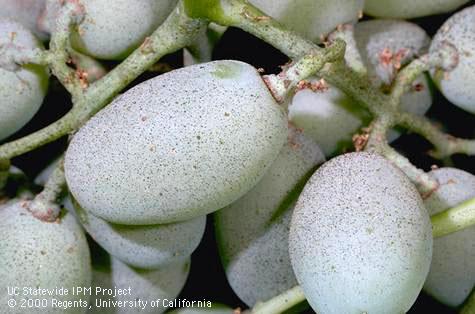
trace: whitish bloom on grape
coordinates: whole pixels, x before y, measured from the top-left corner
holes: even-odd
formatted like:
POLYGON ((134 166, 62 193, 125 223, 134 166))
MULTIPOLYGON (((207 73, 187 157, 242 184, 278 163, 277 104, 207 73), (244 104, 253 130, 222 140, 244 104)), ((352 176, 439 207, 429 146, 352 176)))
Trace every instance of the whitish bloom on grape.
POLYGON ((27 28, 37 36, 42 39, 46 39, 47 34, 40 29, 39 24, 43 18, 43 14, 45 7, 46 0, 0 0, 0 19, 5 18, 9 18, 16 21, 20 23, 27 28))
MULTIPOLYGON (((8 299, 16 299, 19 307, 21 298, 26 298, 22 292, 17 296, 7 295, 6 287, 24 287, 53 289, 63 287, 71 292, 74 286, 89 287, 91 282, 91 263, 88 245, 83 231, 72 214, 67 213, 61 216, 57 222, 50 223, 44 222, 36 218, 26 209, 24 202, 17 202, 6 207, 0 207, 0 231, 2 235, 0 242, 0 285, 6 290, 0 295, 1 300, 0 307, 2 313, 12 313, 7 304, 8 299)), ((85 313, 87 308, 73 307, 67 309, 51 307, 51 297, 45 297, 49 299, 49 304, 43 313, 85 313)), ((54 294, 54 298, 64 301, 88 300, 86 296, 80 296, 69 293, 65 295, 54 294)), ((20 313, 38 313, 38 307, 22 308, 20 313)))
POLYGON ((364 0, 334 0, 330 1, 324 0, 303 0, 299 1, 285 0, 281 1, 269 0, 250 0, 251 3, 281 23, 288 28, 298 33, 315 42, 319 42, 324 38, 340 24, 353 23, 357 21, 363 9, 364 0))
MULTIPOLYGON (((84 7, 85 13, 85 18, 78 26, 76 32, 73 32, 72 37, 73 46, 81 52, 99 59, 124 59, 131 51, 139 46, 147 36, 151 34, 166 18, 176 6, 177 0, 143 0, 139 1, 133 0, 79 0, 78 3, 84 7)), ((51 1, 47 4, 45 29, 52 31, 61 6, 62 0, 51 1)))
POLYGON ((65 201, 65 207, 74 212, 83 226, 95 241, 105 249, 111 255, 125 263, 134 267, 145 269, 158 269, 168 264, 175 263, 189 257, 197 247, 204 233, 206 222, 206 216, 202 216, 191 220, 177 223, 162 225, 154 225, 136 226, 113 224, 95 216, 87 211, 81 208, 78 203, 68 197, 65 201))
POLYGON ((366 0, 364 12, 368 15, 385 18, 398 18, 407 19, 431 15, 445 13, 452 11, 456 9, 464 4, 469 2, 471 0, 366 0))
POLYGON ((459 107, 465 110, 475 114, 475 74, 475 6, 471 6, 456 14, 449 18, 438 31, 433 40, 430 49, 431 52, 436 52, 444 45, 449 44, 456 48, 458 55, 458 63, 456 67, 449 71, 445 72, 439 69, 431 73, 433 79, 440 90, 447 99, 459 107))
POLYGON ((65 164, 65 174, 71 192, 80 205, 107 221, 124 224, 160 224, 192 219, 220 209, 241 197, 257 183, 277 156, 287 138, 287 120, 283 109, 275 101, 256 70, 250 65, 235 61, 219 61, 188 67, 170 72, 140 84, 117 98, 107 107, 90 120, 74 137, 66 153, 65 164))
MULTIPOLYGON (((463 303, 470 293, 475 285, 475 227, 469 228, 434 240, 433 255, 431 267, 428 277, 424 286, 424 290, 441 302, 454 307, 458 306, 463 303)), ((429 173, 440 183, 440 187, 425 200, 425 205, 430 215, 434 215, 475 197, 475 176, 471 174, 461 170, 453 168, 440 168, 429 173)))
POLYGON ((298 200, 292 218, 289 240, 289 247, 292 264, 296 277, 313 309, 318 313, 346 313, 350 314, 373 313, 404 313, 408 311, 418 296, 428 272, 432 254, 432 234, 429 216, 416 189, 402 172, 381 156, 367 153, 351 153, 334 158, 318 169, 308 182, 298 200))
POLYGON ((15 54, 18 51, 24 51, 30 49, 41 48, 41 44, 26 27, 15 21, 7 19, 0 19, 0 141, 11 135, 23 127, 33 117, 40 107, 47 91, 49 75, 45 67, 30 64, 21 66, 17 66, 12 60, 6 59, 7 55, 15 54))
POLYGON ((276 160, 261 180, 251 191, 229 206, 215 213, 216 235, 221 258, 223 263, 228 281, 234 291, 248 306, 252 307, 259 301, 265 301, 297 285, 290 262, 288 251, 288 232, 294 203, 310 173, 314 170, 316 166, 324 161, 324 157, 318 146, 311 140, 294 128, 290 128, 288 143, 282 149, 276 160))

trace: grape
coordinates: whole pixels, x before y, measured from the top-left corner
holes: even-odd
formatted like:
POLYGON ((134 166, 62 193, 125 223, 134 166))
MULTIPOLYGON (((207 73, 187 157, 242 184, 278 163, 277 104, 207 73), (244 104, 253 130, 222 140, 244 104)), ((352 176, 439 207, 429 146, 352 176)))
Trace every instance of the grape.
POLYGON ((455 105, 469 112, 475 114, 475 89, 466 87, 475 85, 475 23, 473 22, 475 18, 475 6, 471 6, 455 14, 447 20, 439 30, 433 39, 430 49, 431 53, 440 50, 441 46, 449 44, 456 48, 458 52, 458 63, 456 67, 448 73, 441 70, 433 71, 431 74, 434 81, 444 96, 455 105))
MULTIPOLYGON (((328 85, 328 89, 315 92, 305 89, 296 93, 289 108, 289 118, 297 126, 304 129, 307 134, 319 144, 326 156, 330 156, 350 145, 352 136, 363 124, 367 124, 370 120, 370 115, 350 98, 334 86, 328 85)), ((387 20, 372 20, 356 24, 354 34, 358 49, 371 80, 375 87, 380 88, 384 85, 390 85, 394 79, 398 68, 417 56, 425 52, 429 43, 429 38, 423 29, 416 25, 405 21, 387 20), (389 51, 391 58, 383 59, 382 54, 389 51)), ((401 100, 401 109, 419 115, 425 115, 432 103, 432 99, 427 80, 423 75, 416 79, 411 90, 404 94, 401 100)), ((390 141, 394 140, 400 135, 394 129, 387 135, 390 141)))
POLYGON ((42 39, 46 39, 46 34, 40 30, 38 25, 45 7, 45 0, 0 0, 0 19, 9 18, 14 20, 20 23, 31 31, 35 33, 35 35, 42 39))
POLYGON ((355 40, 362 59, 368 71, 371 81, 378 87, 383 84, 387 85, 391 84, 400 67, 404 65, 416 57, 426 52, 430 44, 430 38, 422 28, 413 23, 397 20, 371 20, 356 24, 354 31, 355 40))
POLYGON ((297 126, 303 129, 307 135, 317 142, 326 156, 331 156, 338 150, 350 146, 352 136, 358 129, 362 125, 363 121, 369 121, 370 117, 369 113, 356 104, 353 100, 334 86, 328 85, 328 90, 314 92, 310 89, 306 89, 299 91, 295 94, 289 107, 289 119, 297 126))
POLYGON ((215 214, 215 220, 217 239, 221 257, 228 280, 235 293, 249 306, 254 306, 257 301, 264 301, 275 296, 297 284, 290 262, 288 251, 288 228, 294 202, 301 188, 302 182, 315 167, 324 160, 324 156, 317 145, 295 129, 291 129, 288 143, 282 149, 276 160, 262 179, 253 189, 237 201, 215 214))
POLYGON ((217 303, 213 303, 211 308, 205 307, 206 308, 200 307, 193 307, 176 309, 167 313, 172 314, 204 314, 208 313, 219 314, 231 314, 235 313, 235 311, 229 307, 225 305, 217 303))
MULTIPOLYGON (((424 286, 424 290, 438 300, 448 305, 455 307, 463 303, 470 293, 475 284, 475 270, 473 263, 475 260, 475 247, 474 243, 475 235, 475 227, 472 227, 434 240, 433 255, 431 267, 429 274, 424 286)), ((461 170, 453 168, 442 168, 429 172, 440 184, 439 188, 434 192, 424 201, 429 214, 434 215, 447 209, 458 205, 463 202, 475 197, 475 176, 471 174, 461 170)))
MULTIPOLYGON (((4 60, 0 54, 0 141, 11 135, 23 127, 34 115, 38 110, 42 103, 48 87, 48 73, 45 67, 29 64, 14 69, 10 68, 17 65, 11 64, 8 60, 4 60)), ((6 19, 0 19, 0 46, 2 50, 15 49, 28 50, 26 49, 40 48, 40 44, 33 34, 23 26, 17 22, 6 19)))
POLYGON ((378 17, 391 18, 398 18, 407 19, 431 15, 450 12, 456 9, 464 4, 469 2, 471 0, 366 0, 365 5, 364 12, 369 15, 378 17))
POLYGON ((65 202, 67 208, 75 212, 83 226, 95 241, 105 249, 109 253, 123 262, 135 267, 146 269, 156 269, 168 264, 181 260, 191 255, 198 245, 204 233, 206 222, 206 217, 202 216, 189 221, 182 222, 174 224, 162 225, 131 226, 112 224, 94 216, 83 209, 73 200, 68 197, 65 202))
POLYGON ((188 276, 190 267, 190 259, 189 259, 166 266, 158 270, 142 270, 131 267, 112 257, 111 256, 109 264, 103 264, 95 263, 93 270, 93 279, 92 286, 94 290, 96 286, 103 289, 130 289, 131 295, 118 295, 114 297, 94 293, 91 301, 92 305, 92 309, 89 313, 113 314, 134 314, 138 312, 143 313, 163 313, 167 308, 163 306, 163 300, 167 300, 171 301, 176 298, 182 289, 188 276), (136 300, 148 301, 145 309, 139 311, 138 307, 122 306, 118 306, 110 308, 98 307, 101 301, 106 301, 110 299, 127 305, 136 300), (151 306, 151 301, 157 301, 156 307, 151 306))
POLYGON ((319 168, 308 182, 298 200, 291 221, 289 240, 289 250, 292 264, 296 277, 313 309, 319 313, 406 313, 416 299, 422 287, 430 266, 432 251, 432 234, 429 216, 416 189, 402 172, 381 156, 369 153, 351 153, 336 157, 319 168))
MULTIPOLYGON (((0 207, 0 231, 2 235, 0 242, 0 258, 2 262, 0 268, 1 287, 24 287, 53 289, 63 287, 71 292, 74 287, 90 285, 91 279, 90 255, 85 236, 79 225, 71 214, 62 215, 59 222, 51 223, 44 222, 36 218, 25 208, 29 204, 25 202, 17 202, 6 207, 0 207)), ((10 296, 6 292, 1 295, 1 304, 2 312, 6 313, 11 311, 7 306, 7 299, 15 298, 20 306, 20 298, 26 298, 21 293, 17 296, 10 296)), ((70 308, 66 310, 59 308, 52 308, 50 297, 48 313, 83 313, 82 308, 70 308)), ((69 293, 65 295, 54 294, 54 298, 64 301, 87 300, 86 296, 79 296, 69 293)), ((39 309, 34 308, 22 309, 21 313, 37 313, 39 309)))
POLYGON ((331 1, 323 0, 280 1, 270 0, 250 0, 251 3, 281 23, 286 27, 315 42, 318 42, 340 24, 356 22, 363 8, 364 0, 335 0, 331 1))
MULTIPOLYGON (((72 32, 72 39, 73 47, 84 54, 89 55, 96 58, 110 60, 119 60, 124 58, 142 43, 146 36, 150 35, 166 18, 176 6, 177 0, 163 0, 159 1, 149 0, 138 1, 130 0, 117 0, 112 3, 106 0, 79 0, 79 3, 85 7, 85 17, 78 27, 76 32, 72 32)), ((48 2, 46 8, 46 17, 42 27, 50 33, 54 28, 55 22, 62 4, 62 0, 57 0, 48 2)))
MULTIPOLYGON (((85 9, 85 19, 77 26, 77 31, 72 33, 72 42, 74 48, 83 53, 99 59, 114 60, 119 60, 125 58, 128 54, 142 43, 146 36, 150 35, 166 18, 174 8, 178 0, 144 0, 140 1, 132 0, 116 0, 112 2, 108 0, 79 0, 79 4, 83 5, 85 9)), ((56 3, 48 3, 46 14, 49 20, 44 27, 50 31, 53 30, 60 7, 61 0, 57 0, 56 3)))
POLYGON ((88 209, 91 213, 108 221, 126 225, 161 224, 192 219, 220 209, 238 199, 255 185, 278 155, 287 135, 287 122, 283 108, 278 106, 256 70, 248 64, 235 61, 216 61, 175 70, 142 83, 126 92, 88 122, 73 138, 65 156, 65 174, 71 193, 82 207, 88 209))

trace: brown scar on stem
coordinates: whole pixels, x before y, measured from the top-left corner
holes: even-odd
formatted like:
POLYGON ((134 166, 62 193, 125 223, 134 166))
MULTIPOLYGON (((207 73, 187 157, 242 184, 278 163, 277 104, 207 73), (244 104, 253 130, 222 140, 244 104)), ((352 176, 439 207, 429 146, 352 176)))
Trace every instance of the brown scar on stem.
MULTIPOLYGON (((421 197, 424 201, 425 200, 431 196, 435 191, 437 191, 440 186, 440 185, 437 181, 437 185, 433 188, 432 188, 426 192, 422 193, 421 192, 421 197)), ((421 182, 419 179, 416 181, 421 182)))
POLYGON ((140 47, 140 51, 144 54, 146 54, 153 53, 154 51, 152 44, 152 40, 150 37, 146 37, 140 47))
POLYGON ((352 140, 356 152, 359 152, 363 150, 368 142, 371 130, 371 127, 366 127, 361 129, 362 133, 357 133, 353 135, 352 140))

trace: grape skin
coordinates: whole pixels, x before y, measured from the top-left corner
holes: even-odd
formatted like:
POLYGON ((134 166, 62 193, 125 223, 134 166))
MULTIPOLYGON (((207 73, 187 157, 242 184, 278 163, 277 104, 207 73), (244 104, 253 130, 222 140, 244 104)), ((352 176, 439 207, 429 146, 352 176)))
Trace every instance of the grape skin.
POLYGON ((333 313, 402 313, 408 311, 416 299, 421 289, 429 269, 432 253, 432 234, 429 216, 417 191, 407 177, 397 168, 381 156, 368 153, 351 153, 336 157, 319 168, 308 182, 298 200, 292 217, 289 240, 289 252, 296 277, 313 309, 318 313, 324 314, 333 313))
MULTIPOLYGON (((47 92, 49 75, 45 67, 34 65, 25 65, 13 70, 16 65, 12 64, 7 60, 2 60, 0 55, 1 64, 0 69, 0 141, 11 135, 23 127, 36 113, 39 109, 47 92)), ((0 45, 5 49, 27 49, 40 48, 41 45, 31 32, 22 25, 12 20, 6 19, 0 19, 0 45)))
POLYGON ((257 302, 269 299, 291 288, 297 284, 290 262, 288 251, 288 230, 295 200, 299 192, 294 190, 299 183, 319 164, 324 161, 324 157, 317 144, 294 128, 290 128, 288 142, 282 149, 279 155, 265 175, 253 189, 234 203, 223 209, 216 212, 214 216, 217 240, 221 259, 225 270, 228 281, 236 294, 250 307, 254 306, 257 302))
POLYGON ((454 10, 466 3, 467 3, 471 0, 366 0, 364 12, 369 15, 372 16, 384 18, 398 18, 407 19, 449 12, 454 10))
POLYGON ((132 226, 112 224, 100 218, 96 217, 80 207, 74 200, 73 202, 69 196, 65 201, 66 208, 73 212, 92 238, 110 254, 116 258, 129 265, 143 269, 158 269, 168 264, 174 263, 191 255, 198 245, 204 233, 206 222, 206 217, 202 216, 191 220, 173 224, 161 225, 132 226))
POLYGON ((436 52, 444 45, 449 44, 456 48, 458 55, 458 62, 455 68, 446 72, 440 69, 431 72, 431 76, 439 89, 448 100, 457 106, 475 115, 475 89, 470 87, 475 86, 475 23, 473 22, 475 18, 475 6, 471 6, 451 16, 442 26, 434 37, 430 49, 431 52, 436 52))
MULTIPOLYGON (((133 0, 115 0, 111 2, 110 0, 80 0, 77 2, 85 8, 85 15, 84 19, 78 26, 77 31, 72 33, 72 44, 75 49, 85 54, 99 59, 112 60, 119 60, 123 59, 142 43, 146 36, 149 36, 166 18, 176 6, 177 0, 143 0, 139 1, 133 0)), ((55 21, 61 7, 62 0, 58 0, 48 3, 45 15, 48 20, 44 24, 44 28, 50 32, 54 29, 55 21)))
POLYGON ((79 204, 95 215, 111 222, 130 225, 161 224, 193 219, 227 206, 250 190, 259 180, 277 156, 284 143, 287 133, 287 122, 284 111, 275 101, 256 70, 248 64, 235 61, 218 61, 187 67, 167 73, 142 83, 126 92, 85 124, 74 137, 66 152, 65 163, 65 174, 70 191, 79 204))
POLYGON ((92 287, 99 287, 103 289, 130 289, 132 295, 118 295, 115 297, 96 295, 94 293, 90 300, 93 305, 92 310, 88 313, 113 314, 134 314, 138 312, 138 308, 124 306, 120 307, 104 308, 95 307, 96 299, 106 300, 111 299, 115 301, 120 301, 125 302, 139 299, 148 302, 147 306, 144 310, 140 310, 140 313, 150 313, 159 314, 164 312, 168 309, 162 306, 162 299, 174 300, 177 297, 185 284, 188 277, 191 262, 189 258, 173 264, 165 266, 157 270, 142 270, 131 267, 112 257, 111 256, 109 265, 105 264, 95 263, 93 270, 93 280, 92 287), (150 301, 157 301, 160 306, 156 307, 150 306, 150 301))
MULTIPOLYGON (((2 261, 0 268, 1 287, 11 286, 36 288, 38 287, 51 289, 64 287, 70 291, 75 287, 80 286, 89 287, 91 282, 91 269, 89 248, 83 231, 72 215, 67 213, 61 216, 61 222, 49 223, 43 222, 33 216, 25 207, 25 203, 18 201, 5 207, 0 207, 0 229, 2 236, 0 243, 0 257, 2 261)), ((70 308, 66 310, 59 308, 51 308, 51 301, 46 313, 86 313, 84 308, 70 308)), ((4 314, 11 310, 7 306, 7 300, 13 297, 4 292, 1 296, 1 310, 4 314)), ((62 301, 88 299, 84 296, 75 296, 70 293, 65 296, 55 295, 54 297, 62 301)), ((38 308, 22 309, 22 313, 38 313, 38 308)), ((18 304, 23 295, 16 296, 18 304)))
POLYGON ((364 0, 334 0, 330 1, 324 0, 283 1, 267 0, 249 0, 252 4, 281 23, 286 27, 315 42, 319 42, 340 24, 351 23, 356 22, 363 7, 364 0))
MULTIPOLYGON (((456 307, 463 303, 470 293, 475 285, 475 270, 474 266, 475 256, 475 226, 436 239, 434 239, 433 255, 431 268, 424 286, 424 290, 441 302, 450 306, 456 307)), ((425 201, 425 205, 430 215, 434 215, 475 197, 475 176, 471 174, 461 170, 453 168, 442 168, 430 171, 430 175, 438 181, 440 185, 438 189, 431 194, 425 201)))
POLYGON ((45 0, 0 0, 0 19, 8 18, 16 21, 20 23, 34 33, 38 38, 42 39, 46 39, 47 35, 45 32, 41 31, 39 27, 39 23, 42 18, 43 13, 45 8, 45 0))

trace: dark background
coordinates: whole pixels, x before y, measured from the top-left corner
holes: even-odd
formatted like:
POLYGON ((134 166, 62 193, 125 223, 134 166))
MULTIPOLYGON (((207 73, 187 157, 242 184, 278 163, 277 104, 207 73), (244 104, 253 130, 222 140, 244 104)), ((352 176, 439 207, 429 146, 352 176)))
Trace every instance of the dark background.
MULTIPOLYGON (((191 272, 186 285, 180 296, 189 300, 201 300, 205 299, 227 304, 232 307, 247 308, 233 292, 227 283, 216 248, 211 216, 209 216, 205 235, 199 247, 193 254, 191 272)), ((266 73, 277 73, 280 65, 284 64, 288 61, 287 57, 258 39, 238 29, 230 28, 224 35, 214 51, 213 59, 234 59, 248 62, 256 67, 265 69, 266 73)), ((434 103, 427 115, 431 118, 445 127, 446 131, 456 136, 471 138, 475 138, 475 116, 468 113, 449 103, 438 91, 434 88, 434 103)), ((50 90, 41 109, 32 121, 24 128, 8 140, 23 136, 48 125, 66 113, 71 107, 70 97, 56 80, 51 79, 50 90)), ((53 159, 64 151, 66 147, 66 139, 64 138, 56 142, 14 159, 13 164, 24 170, 29 177, 33 178, 40 171, 53 159)), ((416 165, 426 170, 435 164, 442 166, 441 162, 430 158, 426 152, 432 147, 427 141, 417 135, 411 134, 405 134, 392 145, 403 153, 416 165)), ((439 303, 422 293, 409 313, 457 313, 439 303)), ((412 20, 421 26, 432 36, 447 18, 450 14, 412 20)), ((451 158, 455 166, 475 174, 475 158, 457 155, 451 158)), ((166 57, 162 61, 175 68, 182 66, 181 51, 166 57)), ((158 74, 156 73, 145 73, 133 85, 158 74)), ((115 63, 104 63, 107 67, 112 68, 115 63)), ((242 226, 244 233, 246 226, 242 226)), ((466 88, 475 88, 471 85, 466 88)))

